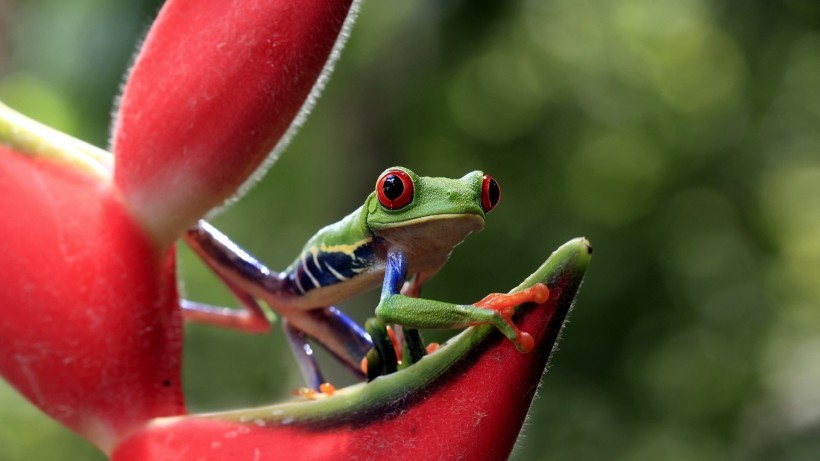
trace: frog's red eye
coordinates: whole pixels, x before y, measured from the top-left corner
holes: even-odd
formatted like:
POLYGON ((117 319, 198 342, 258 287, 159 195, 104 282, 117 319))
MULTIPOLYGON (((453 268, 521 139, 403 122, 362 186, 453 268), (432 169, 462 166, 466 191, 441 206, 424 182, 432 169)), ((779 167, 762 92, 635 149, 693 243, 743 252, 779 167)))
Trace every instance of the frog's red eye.
POLYGON ((481 206, 485 212, 489 212, 495 208, 499 202, 501 197, 501 192, 499 184, 495 179, 488 175, 484 175, 482 185, 481 206))
POLYGON ((386 208, 390 210, 394 210, 399 209, 411 203, 414 195, 414 185, 412 179, 408 174, 401 170, 387 170, 377 181, 376 190, 379 202, 386 208))

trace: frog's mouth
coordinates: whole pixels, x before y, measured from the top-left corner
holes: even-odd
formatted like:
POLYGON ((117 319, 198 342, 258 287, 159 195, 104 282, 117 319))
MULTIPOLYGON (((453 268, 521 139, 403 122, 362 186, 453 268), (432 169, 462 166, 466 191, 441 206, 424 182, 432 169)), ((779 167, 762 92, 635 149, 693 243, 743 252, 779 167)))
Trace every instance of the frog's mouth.
POLYGON ((443 214, 424 216, 392 225, 388 225, 374 231, 375 236, 404 251, 413 267, 408 268, 414 272, 436 271, 447 259, 453 248, 463 241, 471 233, 481 231, 484 227, 484 219, 482 215, 458 213, 460 214, 443 214))
POLYGON ((443 213, 441 214, 435 214, 427 215, 395 223, 383 224, 374 224, 381 231, 398 228, 413 228, 415 232, 420 228, 416 226, 427 224, 431 222, 442 221, 453 223, 456 225, 461 222, 479 222, 482 229, 485 221, 482 215, 471 213, 443 213))

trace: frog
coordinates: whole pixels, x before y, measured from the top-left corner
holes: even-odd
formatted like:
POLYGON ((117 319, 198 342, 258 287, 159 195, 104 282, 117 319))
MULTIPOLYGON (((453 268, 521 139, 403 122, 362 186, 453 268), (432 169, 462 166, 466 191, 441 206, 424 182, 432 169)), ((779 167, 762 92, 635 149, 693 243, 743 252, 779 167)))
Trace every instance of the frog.
POLYGON ((484 229, 486 216, 497 207, 501 199, 501 189, 497 180, 481 171, 473 171, 460 178, 423 177, 404 167, 390 167, 378 176, 374 190, 357 209, 340 220, 321 229, 309 239, 292 263, 279 273, 270 270, 206 221, 201 220, 185 234, 185 241, 231 290, 240 302, 241 309, 222 308, 184 300, 182 306, 185 319, 255 332, 269 331, 272 320, 260 300, 281 317, 287 337, 310 389, 319 389, 324 382, 309 341, 313 339, 359 376, 366 374, 361 365, 374 346, 371 335, 334 306, 364 292, 381 287, 380 300, 375 309, 375 317, 385 324, 406 328, 408 343, 417 351, 420 342, 417 329, 452 329, 478 325, 493 325, 524 354, 533 348, 533 339, 513 322, 514 307, 525 302, 544 303, 550 294, 543 283, 516 294, 494 293, 475 304, 459 304, 420 298, 421 287, 441 270, 457 246, 470 235, 484 229))

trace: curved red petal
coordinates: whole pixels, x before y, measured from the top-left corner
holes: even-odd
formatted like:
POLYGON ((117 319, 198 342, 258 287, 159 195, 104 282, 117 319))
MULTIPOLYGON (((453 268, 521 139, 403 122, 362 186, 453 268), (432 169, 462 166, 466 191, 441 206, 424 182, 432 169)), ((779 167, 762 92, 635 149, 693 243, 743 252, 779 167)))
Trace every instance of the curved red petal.
POLYGON ((258 168, 281 138, 304 103, 326 63, 349 12, 352 0, 246 0, 230 1, 170 0, 164 5, 145 40, 124 89, 113 134, 113 150, 116 156, 115 180, 138 217, 164 242, 172 242, 181 231, 210 209, 222 203, 258 168))

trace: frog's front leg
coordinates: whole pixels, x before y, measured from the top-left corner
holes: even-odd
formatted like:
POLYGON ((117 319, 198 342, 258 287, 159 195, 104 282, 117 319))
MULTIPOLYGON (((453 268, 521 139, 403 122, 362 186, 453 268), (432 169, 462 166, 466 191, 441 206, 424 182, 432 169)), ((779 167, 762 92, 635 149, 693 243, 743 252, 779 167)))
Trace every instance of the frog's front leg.
POLYGON ((384 282, 380 301, 375 314, 386 323, 394 323, 415 328, 459 328, 477 325, 491 324, 504 334, 523 353, 529 352, 533 346, 533 341, 529 334, 521 331, 512 321, 515 306, 525 302, 543 303, 549 298, 549 291, 545 284, 537 284, 527 290, 510 295, 494 294, 474 305, 462 305, 409 297, 402 295, 400 290, 407 274, 407 261, 403 252, 396 250, 389 253, 387 258, 384 282))
MULTIPOLYGON (((401 325, 393 324, 393 341, 395 344, 396 353, 404 366, 408 366, 416 362, 426 355, 426 351, 419 331, 415 328, 405 328, 401 325)), ((401 295, 414 298, 419 298, 423 284, 429 279, 431 275, 420 273, 415 273, 407 277, 400 291, 401 295)))

